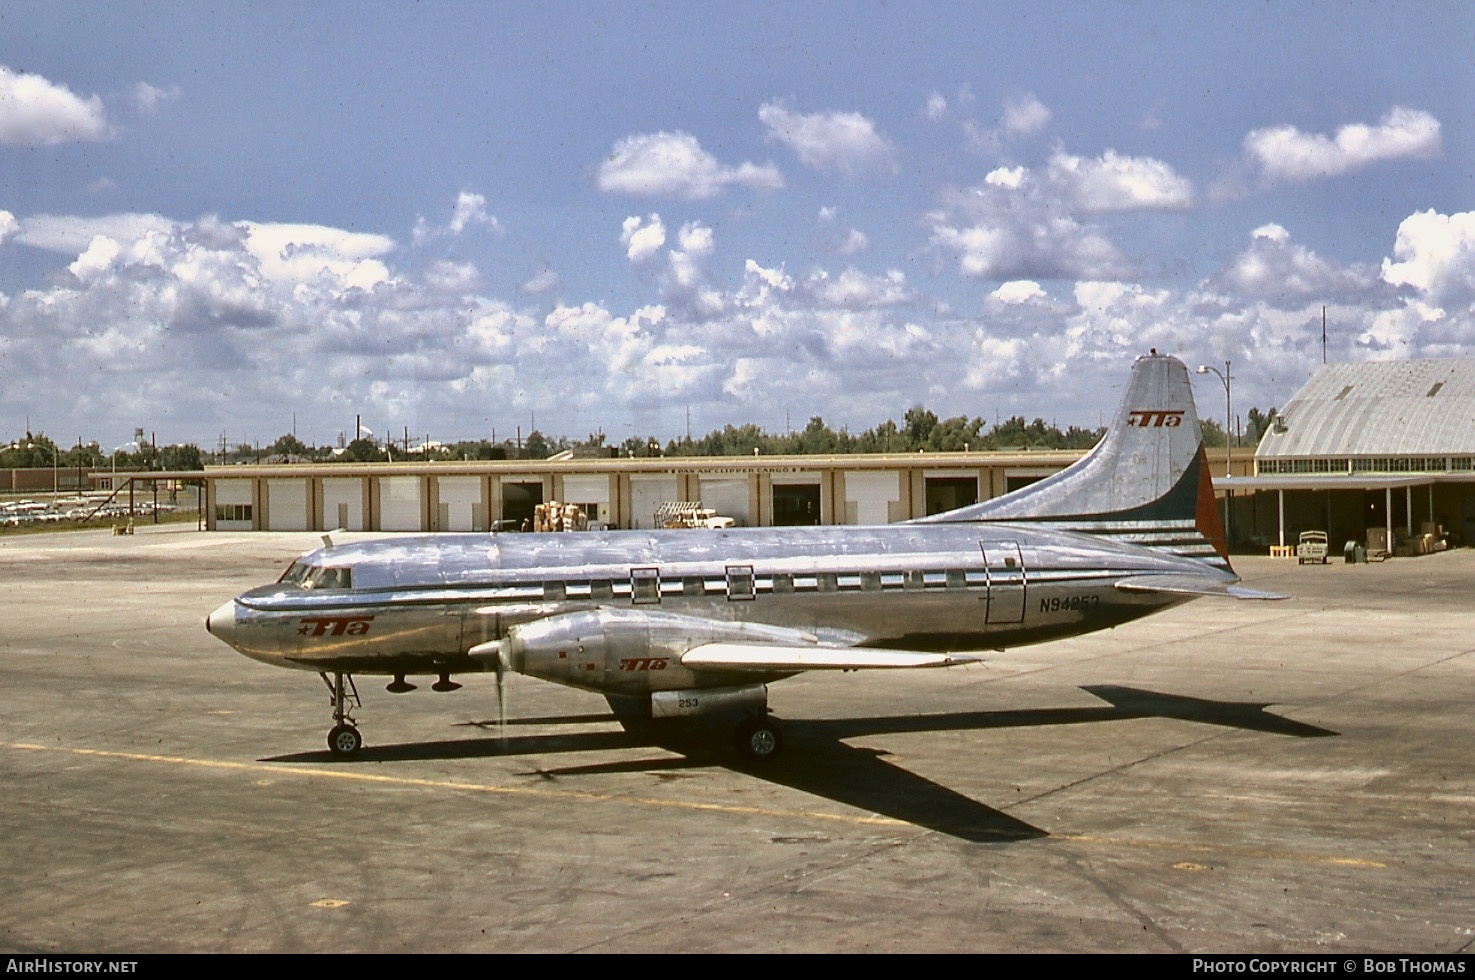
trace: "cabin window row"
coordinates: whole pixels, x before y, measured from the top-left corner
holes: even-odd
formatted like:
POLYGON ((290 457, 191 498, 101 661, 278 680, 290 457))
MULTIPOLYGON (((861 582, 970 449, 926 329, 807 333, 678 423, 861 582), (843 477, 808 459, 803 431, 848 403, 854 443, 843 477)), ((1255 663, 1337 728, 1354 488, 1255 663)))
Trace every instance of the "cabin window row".
POLYGON ((750 566, 732 566, 724 574, 699 576, 661 575, 657 568, 633 568, 629 580, 552 581, 516 589, 510 598, 541 598, 546 601, 628 599, 635 604, 656 604, 664 598, 701 598, 724 595, 731 601, 749 601, 761 594, 775 595, 821 593, 955 590, 986 587, 988 581, 985 569, 952 569, 873 572, 869 571, 755 574, 750 566))

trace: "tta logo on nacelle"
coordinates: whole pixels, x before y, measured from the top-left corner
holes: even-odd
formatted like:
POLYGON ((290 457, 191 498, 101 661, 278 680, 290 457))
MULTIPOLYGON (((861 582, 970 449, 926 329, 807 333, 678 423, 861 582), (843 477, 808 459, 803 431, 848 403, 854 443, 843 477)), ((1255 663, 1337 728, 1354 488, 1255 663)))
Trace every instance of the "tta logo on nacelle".
POLYGON ((332 617, 305 617, 299 620, 303 624, 297 631, 297 635, 313 637, 353 635, 363 635, 368 633, 374 616, 332 617))
POLYGON ((656 671, 666 669, 669 658, 628 658, 619 660, 619 671, 656 671))
POLYGON ((1171 428, 1181 426, 1185 410, 1131 410, 1128 414, 1127 426, 1132 427, 1144 428, 1153 427, 1166 427, 1171 428))

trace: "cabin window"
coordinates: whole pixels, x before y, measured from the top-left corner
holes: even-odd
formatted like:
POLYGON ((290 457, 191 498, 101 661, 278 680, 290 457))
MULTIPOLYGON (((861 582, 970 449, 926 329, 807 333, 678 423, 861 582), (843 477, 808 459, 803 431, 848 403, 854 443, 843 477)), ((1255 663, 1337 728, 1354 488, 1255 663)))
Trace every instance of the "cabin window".
POLYGON ((631 572, 631 587, 632 603, 637 604, 654 604, 660 602, 660 583, 659 570, 655 568, 633 568, 631 572))
POLYGON ((920 591, 925 587, 924 574, 920 571, 908 571, 903 574, 903 588, 908 591, 920 591))
POLYGON ((705 582, 703 578, 699 576, 686 576, 681 579, 682 591, 682 595, 686 597, 701 597, 705 595, 705 582))
POLYGON ((613 600, 613 582, 606 580, 596 580, 590 582, 589 588, 590 598, 596 601, 613 600))
POLYGON ((967 587, 966 572, 960 569, 948 569, 945 573, 945 587, 948 589, 963 589, 967 587))
POLYGON ((560 581, 553 581, 543 583, 543 597, 545 601, 564 601, 567 597, 567 590, 564 582, 560 581))
POLYGON ((882 580, 880 572, 869 571, 860 573, 860 586, 862 591, 873 592, 882 590, 882 580))
POLYGON ((839 591, 838 576, 834 573, 819 573, 816 575, 817 591, 824 593, 832 593, 839 591))
POLYGON ((772 592, 775 594, 789 594, 795 592, 795 586, 794 577, 789 574, 779 573, 772 576, 772 592))
POLYGON ((727 566, 727 587, 728 597, 730 601, 752 600, 755 596, 755 586, 752 566, 727 566))

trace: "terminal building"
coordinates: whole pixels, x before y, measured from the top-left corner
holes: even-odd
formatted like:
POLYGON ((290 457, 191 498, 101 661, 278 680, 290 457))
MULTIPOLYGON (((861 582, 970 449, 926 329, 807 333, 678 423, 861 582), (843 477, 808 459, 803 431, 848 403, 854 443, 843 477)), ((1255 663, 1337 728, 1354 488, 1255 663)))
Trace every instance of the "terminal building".
POLYGON ((205 516, 210 530, 291 530, 480 531, 529 527, 538 504, 553 501, 579 505, 594 527, 652 529, 662 503, 695 501, 742 526, 775 526, 889 523, 933 514, 998 496, 1064 468, 1084 454, 1079 451, 1032 451, 810 456, 600 458, 433 463, 364 463, 207 466, 205 516))

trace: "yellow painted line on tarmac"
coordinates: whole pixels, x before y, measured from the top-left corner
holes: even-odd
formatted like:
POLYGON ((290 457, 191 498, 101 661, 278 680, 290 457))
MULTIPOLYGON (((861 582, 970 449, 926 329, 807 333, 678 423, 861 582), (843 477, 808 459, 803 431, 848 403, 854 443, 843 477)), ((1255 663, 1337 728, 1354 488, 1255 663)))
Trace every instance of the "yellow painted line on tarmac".
MULTIPOLYGON (((807 819, 866 826, 916 827, 908 822, 884 816, 779 809, 620 795, 570 790, 471 783, 449 780, 378 774, 348 769, 293 766, 282 764, 210 760, 187 757, 24 743, 0 743, 4 748, 98 758, 280 776, 315 777, 379 785, 494 794, 546 799, 612 803, 748 816, 807 819)), ((1386 868, 1384 861, 1263 849, 1087 835, 1052 834, 1042 839, 1092 845, 1165 850, 1220 856, 1280 860, 1358 868, 1386 868)))
POLYGON ((54 752, 78 756, 242 772, 316 777, 393 786, 462 791, 549 799, 617 803, 739 815, 813 819, 861 825, 909 827, 914 825, 894 818, 872 815, 847 815, 809 811, 787 810, 597 793, 582 791, 469 783, 450 780, 387 775, 350 770, 211 760, 185 757, 24 743, 0 743, 8 748, 29 751, 54 752))
POLYGON ((1161 841, 1081 835, 1052 835, 1053 839, 1087 844, 1181 851, 1204 854, 1261 859, 1284 860, 1306 863, 1326 864, 1358 868, 1386 868, 1386 863, 1375 860, 1242 847, 1195 844, 1172 841, 1161 841))

